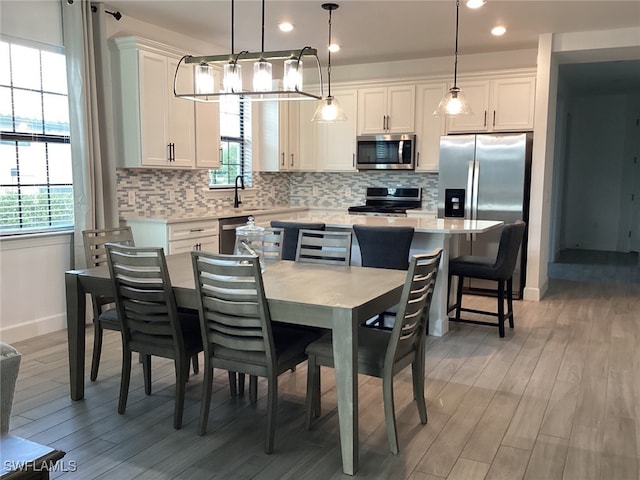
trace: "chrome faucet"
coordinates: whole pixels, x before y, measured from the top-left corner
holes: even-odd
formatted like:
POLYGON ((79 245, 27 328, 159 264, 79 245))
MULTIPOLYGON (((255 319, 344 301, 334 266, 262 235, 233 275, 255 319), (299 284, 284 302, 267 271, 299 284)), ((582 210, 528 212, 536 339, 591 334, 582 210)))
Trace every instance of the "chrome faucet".
POLYGON ((235 179, 234 194, 234 208, 238 208, 239 206, 242 202, 240 199, 238 189, 238 180, 240 180, 240 188, 244 190, 245 189, 244 180, 242 175, 238 175, 235 179))

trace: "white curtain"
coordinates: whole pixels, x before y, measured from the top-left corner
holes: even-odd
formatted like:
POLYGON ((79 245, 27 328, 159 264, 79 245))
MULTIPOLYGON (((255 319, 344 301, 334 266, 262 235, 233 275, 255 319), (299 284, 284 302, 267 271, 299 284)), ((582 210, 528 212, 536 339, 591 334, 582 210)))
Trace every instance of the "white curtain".
POLYGON ((74 268, 84 267, 85 263, 81 231, 86 229, 114 227, 118 225, 118 218, 112 108, 111 75, 106 41, 104 5, 99 3, 92 4, 85 0, 61 0, 63 39, 67 64, 67 76, 69 93, 71 150, 72 154, 75 216, 74 255, 74 268))

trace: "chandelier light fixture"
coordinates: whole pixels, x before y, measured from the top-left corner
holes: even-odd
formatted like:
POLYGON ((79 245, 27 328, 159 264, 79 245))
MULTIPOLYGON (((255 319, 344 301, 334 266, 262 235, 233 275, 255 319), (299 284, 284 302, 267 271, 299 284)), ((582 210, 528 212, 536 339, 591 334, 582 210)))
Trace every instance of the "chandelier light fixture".
POLYGON ((312 118, 312 122, 323 123, 329 123, 347 120, 346 114, 337 101, 331 94, 331 63, 332 29, 332 12, 340 6, 334 3, 325 3, 320 6, 329 12, 329 30, 328 67, 327 71, 328 81, 328 93, 327 97, 320 100, 312 118))
POLYGON ((461 90, 457 85, 458 44, 459 30, 459 0, 456 1, 455 43, 454 66, 454 77, 453 86, 443 97, 434 113, 435 116, 452 116, 472 114, 472 111, 461 90))
POLYGON ((261 52, 242 51, 236 54, 234 49, 235 23, 235 1, 231 0, 231 54, 199 56, 184 55, 178 64, 174 77, 174 96, 181 98, 204 102, 219 102, 226 98, 235 97, 242 101, 319 100, 323 98, 321 68, 316 49, 308 46, 294 50, 264 51, 265 27, 265 0, 262 0, 262 23, 261 52), (320 93, 303 92, 303 63, 301 59, 306 56, 315 57, 317 76, 320 93), (184 75, 184 65, 192 65, 194 78, 191 91, 178 91, 178 75, 184 75), (243 85, 242 63, 253 62, 253 77, 250 90, 243 85), (274 60, 284 60, 283 67, 284 75, 282 81, 274 82, 272 75, 274 60), (216 85, 214 71, 222 67, 223 79, 220 85, 216 85))

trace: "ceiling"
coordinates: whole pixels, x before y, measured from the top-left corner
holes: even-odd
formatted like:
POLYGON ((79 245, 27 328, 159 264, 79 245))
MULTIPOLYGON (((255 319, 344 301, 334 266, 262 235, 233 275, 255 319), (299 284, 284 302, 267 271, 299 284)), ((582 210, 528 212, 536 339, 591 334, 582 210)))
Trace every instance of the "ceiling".
MULTIPOLYGON (((342 65, 417 58, 449 56, 453 54, 455 37, 455 2, 451 0, 376 1, 366 0, 341 0, 339 9, 333 12, 333 40, 343 48, 332 56, 332 65, 342 65)), ((539 34, 615 29, 640 26, 640 1, 588 0, 489 0, 481 9, 468 9, 461 0, 459 49, 461 57, 468 54, 536 48, 539 34), (490 36, 489 30, 499 23, 508 29, 503 37, 490 36)), ((107 0, 107 6, 128 16, 181 33, 221 47, 223 52, 231 51, 231 0, 107 0)), ((326 46, 328 42, 328 13, 321 8, 322 1, 299 0, 289 1, 266 0, 264 50, 282 50, 311 46, 318 49, 321 62, 326 63, 326 46), (293 32, 284 34, 278 30, 277 23, 287 20, 295 25, 293 32)), ((261 0, 236 0, 235 5, 235 51, 248 50, 261 51, 261 0)))

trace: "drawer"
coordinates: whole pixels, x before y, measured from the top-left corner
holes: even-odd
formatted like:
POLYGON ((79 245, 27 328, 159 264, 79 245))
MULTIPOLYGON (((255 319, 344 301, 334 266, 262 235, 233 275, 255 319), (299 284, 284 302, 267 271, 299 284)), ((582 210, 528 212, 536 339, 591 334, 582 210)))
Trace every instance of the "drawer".
POLYGON ((219 239, 218 235, 208 237, 204 237, 195 239, 186 239, 173 241, 168 243, 169 250, 168 254, 176 254, 188 252, 195 250, 213 253, 218 253, 219 246, 219 239))
POLYGON ((203 221, 199 221, 171 224, 168 227, 168 241, 195 239, 201 237, 217 235, 219 230, 217 220, 207 220, 203 221))

